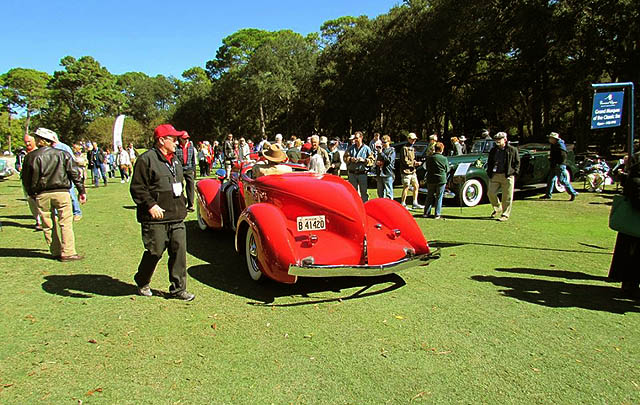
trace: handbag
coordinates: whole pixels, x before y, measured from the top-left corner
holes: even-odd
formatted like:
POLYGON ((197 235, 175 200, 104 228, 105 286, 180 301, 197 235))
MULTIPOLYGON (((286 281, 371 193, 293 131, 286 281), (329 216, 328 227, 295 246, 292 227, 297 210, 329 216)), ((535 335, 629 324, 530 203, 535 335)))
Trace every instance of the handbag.
POLYGON ((640 211, 634 209, 629 200, 624 195, 615 195, 613 199, 609 220, 609 226, 612 230, 635 237, 640 238, 640 211))

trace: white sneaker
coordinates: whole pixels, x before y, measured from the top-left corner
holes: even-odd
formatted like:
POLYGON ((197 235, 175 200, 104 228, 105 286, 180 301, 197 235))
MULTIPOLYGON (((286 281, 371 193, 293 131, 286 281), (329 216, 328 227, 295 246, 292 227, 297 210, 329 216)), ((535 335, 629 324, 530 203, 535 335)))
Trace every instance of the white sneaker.
POLYGON ((125 180, 123 179, 122 178, 121 183, 125 183, 125 180))
POLYGON ((425 208, 424 205, 417 204, 413 204, 412 207, 415 210, 423 209, 425 208))
POLYGON ((409 210, 409 207, 404 203, 401 204, 402 206, 403 207, 408 210, 409 210))

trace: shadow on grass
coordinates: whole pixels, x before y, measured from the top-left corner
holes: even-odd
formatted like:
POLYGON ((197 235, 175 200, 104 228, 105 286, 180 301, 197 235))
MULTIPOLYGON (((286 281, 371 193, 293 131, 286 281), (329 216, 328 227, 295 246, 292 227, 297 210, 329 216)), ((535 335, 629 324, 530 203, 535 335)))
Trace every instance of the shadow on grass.
POLYGON ((7 215, 3 216, 0 216, 0 218, 12 219, 21 220, 33 220, 33 216, 29 215, 7 215))
MULTIPOLYGON (((495 247, 499 247, 530 250, 547 251, 590 254, 607 255, 611 255, 614 253, 607 250, 607 252, 583 250, 568 249, 552 248, 536 246, 535 247, 529 246, 522 246, 502 244, 492 243, 466 242, 462 241, 430 241, 429 245, 433 247, 448 247, 466 245, 486 246, 495 247)), ((606 249, 604 248, 590 245, 582 243, 579 243, 584 246, 593 247, 597 249, 606 249)))
POLYGON ((2 220, 1 222, 3 227, 7 227, 26 228, 35 229, 33 224, 24 224, 13 221, 6 221, 2 220))
POLYGON ((121 207, 128 210, 135 210, 136 208, 136 206, 134 205, 125 205, 121 207))
POLYGON ((497 268, 496 271, 522 274, 526 274, 549 277, 562 278, 572 280, 583 280, 606 281, 611 281, 606 277, 593 275, 582 272, 562 270, 551 270, 532 268, 497 268))
MULTIPOLYGON (((21 248, 0 248, 0 257, 35 258, 43 258, 52 259, 52 257, 48 250, 39 249, 21 248)), ((3 226, 6 225, 3 221, 3 226)))
MULTIPOLYGON (((623 296, 622 292, 619 288, 608 286, 569 283, 564 281, 511 277, 501 277, 477 275, 470 278, 476 281, 491 283, 496 286, 505 288, 499 291, 502 295, 531 303, 554 308, 566 308, 573 307, 619 314, 623 314, 627 312, 640 312, 640 301, 634 301, 623 296)), ((513 268, 515 269, 496 269, 499 271, 540 275, 577 280, 600 280, 605 279, 578 272, 574 273, 566 271, 548 271, 537 269, 513 268)))
MULTIPOLYGON (((51 294, 68 297, 79 298, 90 298, 94 295, 117 297, 132 295, 136 294, 137 290, 135 284, 126 283, 107 275, 95 274, 77 274, 75 275, 54 275, 44 276, 45 280, 42 285, 42 289, 51 294)), ((154 295, 158 295, 158 291, 154 291, 154 295)))
POLYGON ((243 259, 235 251, 233 234, 221 231, 200 231, 195 220, 186 223, 188 253, 208 263, 187 268, 189 275, 200 282, 218 290, 250 299, 246 304, 258 306, 271 306, 288 307, 349 300, 390 292, 403 286, 407 283, 400 276, 393 274, 377 277, 300 278, 296 284, 290 285, 269 281, 259 285, 250 278, 243 259), (290 303, 274 304, 275 300, 281 297, 291 297, 290 303), (354 292, 347 290, 358 289, 354 292))

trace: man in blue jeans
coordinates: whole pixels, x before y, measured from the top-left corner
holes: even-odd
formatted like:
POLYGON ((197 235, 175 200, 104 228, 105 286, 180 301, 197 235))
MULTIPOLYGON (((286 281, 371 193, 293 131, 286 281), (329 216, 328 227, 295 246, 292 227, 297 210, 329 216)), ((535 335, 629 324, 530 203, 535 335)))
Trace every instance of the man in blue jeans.
MULTIPOLYGON (((72 181, 69 191, 71 198, 72 203, 73 217, 74 221, 78 221, 82 219, 82 213, 76 192, 75 186, 72 181)), ((64 143, 60 142, 58 136, 55 132, 51 131, 54 141, 52 144, 53 148, 61 150, 67 152, 70 156, 75 163, 74 154, 72 150, 69 146, 64 143)))
POLYGON ((94 184, 95 188, 99 186, 100 177, 102 178, 105 186, 107 186, 107 180, 105 166, 104 164, 105 160, 105 156, 101 149, 100 150, 96 142, 92 142, 92 148, 89 152, 89 159, 92 164, 93 169, 92 169, 94 184))
POLYGON ((548 135, 548 139, 551 145, 550 158, 550 170, 548 178, 546 194, 540 197, 542 199, 551 199, 556 180, 558 178, 561 184, 565 186, 567 192, 570 196, 569 201, 574 201, 578 193, 573 188, 568 180, 566 168, 567 150, 565 143, 556 132, 552 132, 548 135))
POLYGON ((348 176, 348 180, 360 195, 363 202, 368 202, 368 197, 367 172, 369 167, 373 167, 375 160, 374 155, 370 148, 363 142, 363 136, 362 132, 358 131, 354 135, 354 142, 349 146, 345 152, 344 159, 347 165, 348 176))

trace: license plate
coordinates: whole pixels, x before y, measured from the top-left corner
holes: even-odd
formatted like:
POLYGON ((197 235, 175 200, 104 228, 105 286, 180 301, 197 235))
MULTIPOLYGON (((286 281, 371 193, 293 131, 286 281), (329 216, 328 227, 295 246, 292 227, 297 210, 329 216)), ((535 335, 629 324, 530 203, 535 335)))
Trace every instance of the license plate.
POLYGON ((297 230, 301 232, 304 231, 311 231, 322 230, 326 229, 326 222, 324 214, 319 216, 311 216, 297 217, 297 230))

